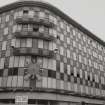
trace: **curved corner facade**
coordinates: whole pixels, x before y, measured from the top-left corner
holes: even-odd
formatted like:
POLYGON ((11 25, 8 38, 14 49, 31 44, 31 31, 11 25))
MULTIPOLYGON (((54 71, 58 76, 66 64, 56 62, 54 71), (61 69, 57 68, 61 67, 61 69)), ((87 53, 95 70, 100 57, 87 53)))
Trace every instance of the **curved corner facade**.
POLYGON ((49 105, 77 105, 81 104, 88 105, 104 105, 105 97, 105 49, 104 45, 105 43, 95 36, 90 32, 72 20, 67 16, 63 13, 54 7, 49 4, 44 3, 35 1, 25 1, 23 2, 17 2, 1 8, 0 15, 0 105, 4 105, 13 104, 11 105, 19 104, 17 105, 24 104, 49 105), (25 78, 27 67, 27 63, 31 61, 33 58, 38 62, 39 60, 42 64, 40 70, 41 74, 40 76, 41 80, 25 80, 25 78))

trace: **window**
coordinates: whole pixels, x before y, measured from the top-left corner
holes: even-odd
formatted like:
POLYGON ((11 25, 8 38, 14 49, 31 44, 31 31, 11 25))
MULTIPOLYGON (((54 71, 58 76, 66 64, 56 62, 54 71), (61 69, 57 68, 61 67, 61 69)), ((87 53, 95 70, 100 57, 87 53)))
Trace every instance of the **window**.
POLYGON ((74 69, 74 76, 77 77, 77 71, 75 66, 74 69))
POLYGON ((56 43, 54 41, 53 44, 53 50, 57 49, 56 43))
POLYGON ((19 67, 24 67, 25 61, 25 57, 23 56, 21 56, 19 60, 19 67))
POLYGON ((86 49, 85 45, 83 48, 83 49, 85 53, 87 52, 86 49))
POLYGON ((23 10, 23 14, 28 14, 30 12, 27 10, 23 10))
POLYGON ((101 76, 101 83, 104 84, 104 80, 105 81, 103 76, 102 78, 101 76))
POLYGON ((30 10, 29 12, 29 16, 32 17, 34 16, 34 11, 30 10))
POLYGON ((52 35, 53 35, 53 29, 50 28, 49 30, 49 34, 52 35))
POLYGON ((19 11, 18 14, 19 17, 23 16, 23 11, 19 11))
POLYGON ((39 30, 39 26, 35 25, 33 27, 33 31, 36 32, 40 31, 39 30))
POLYGON ((6 18, 6 22, 10 21, 9 20, 9 15, 7 15, 6 18))
POLYGON ((1 69, 0 72, 0 77, 4 76, 3 75, 3 69, 1 69))
POLYGON ((4 67, 5 58, 1 58, 0 61, 0 69, 3 69, 4 67))
POLYGON ((64 89, 64 81, 60 81, 60 88, 63 89, 64 89))
POLYGON ((76 60, 77 58, 76 53, 73 53, 73 59, 76 60))
POLYGON ((79 46, 79 50, 82 50, 82 47, 80 43, 79 46))
POLYGON ((23 47, 26 47, 26 39, 21 39, 21 45, 19 46, 23 47))
POLYGON ((67 37, 67 44, 70 44, 70 39, 71 38, 67 37))
POLYGON ((64 35, 62 34, 60 34, 60 40, 64 41, 64 35))
POLYGON ((70 75, 70 65, 67 65, 67 74, 70 75))
POLYGON ((15 47, 17 48, 20 47, 20 39, 16 39, 16 43, 15 47))
POLYGON ((88 79, 87 76, 87 72, 85 70, 85 79, 87 80, 88 79))
POLYGON ((53 32, 53 36, 56 37, 57 37, 57 32, 54 28, 53 32))
POLYGON ((93 56, 97 58, 97 54, 94 50, 93 52, 93 56))
POLYGON ((83 41, 86 42, 86 37, 87 36, 83 35, 83 41))
POLYGON ((67 58, 70 58, 70 50, 67 49, 67 58))
POLYGON ((76 47, 76 43, 77 42, 73 41, 73 47, 76 47))
POLYGON ((48 69, 52 69, 52 59, 48 59, 48 69))
POLYGON ((14 67, 18 67, 19 61, 19 57, 17 55, 14 59, 14 67))
POLYGON ((90 79, 92 82, 92 73, 90 73, 90 79))
POLYGON ((43 41, 43 43, 44 49, 48 49, 49 47, 49 42, 47 41, 43 41))
POLYGON ((18 68, 13 68, 13 76, 18 75, 18 68))
POLYGON ((6 19, 5 14, 3 14, 2 17, 2 22, 4 25, 5 21, 5 17, 6 19))
POLYGON ((56 60, 52 60, 52 70, 56 71, 56 60))
POLYGON ((81 35, 82 34, 78 33, 78 38, 81 39, 81 35))
MULTIPOLYGON (((17 30, 20 31, 22 30, 22 25, 19 25, 18 23, 17 30)), ((15 31, 16 30, 16 26, 12 27, 15 28, 13 30, 15 31)))
POLYGON ((23 26, 22 24, 22 30, 24 31, 28 31, 28 24, 24 24, 23 26))
MULTIPOLYGON (((42 77, 42 87, 48 88, 47 87, 48 80, 47 77, 42 77)), ((51 81, 50 82, 51 84, 51 81)))
POLYGON ((60 22, 60 26, 63 30, 64 26, 63 22, 60 22))
POLYGON ((76 32, 73 28, 72 30, 74 37, 76 34, 76 32))
POLYGON ((39 32, 42 33, 44 32, 44 26, 40 26, 39 28, 39 32))
POLYGON ((8 33, 8 27, 6 28, 4 28, 4 35, 7 35, 8 33))
POLYGON ((40 19, 44 19, 45 15, 45 13, 43 12, 39 12, 39 17, 40 19))
POLYGON ((53 42, 49 42, 49 50, 53 50, 53 42))
POLYGON ((33 31, 33 26, 34 25, 28 24, 28 31, 33 31))
POLYGON ((46 69, 48 68, 48 59, 47 58, 43 58, 43 68, 47 68, 46 69))
POLYGON ((7 41, 3 41, 2 44, 2 50, 6 50, 7 41))
POLYGON ((101 64, 99 65, 100 71, 103 71, 103 66, 101 64))
POLYGON ((13 33, 17 31, 17 25, 14 25, 13 28, 12 33, 13 31, 13 33))
POLYGON ((28 38, 26 42, 26 46, 28 47, 32 47, 32 39, 28 38))
POLYGON ((98 50, 102 51, 101 50, 101 45, 98 45, 98 50))
POLYGON ((67 32, 70 32, 70 28, 67 24, 67 32))
POLYGON ((64 63, 62 62, 60 62, 60 72, 63 73, 64 73, 64 63))
POLYGON ((1 22, 1 16, 0 18, 0 24, 1 22))
POLYGON ((64 53, 64 48, 62 47, 60 47, 60 54, 63 55, 64 53))
POLYGON ((80 78, 82 78, 83 77, 82 70, 80 70, 80 78))
POLYGON ((103 59, 101 55, 99 55, 99 60, 101 60, 102 62, 103 59))
POLYGON ((91 55, 92 53, 91 54, 91 50, 92 49, 88 48, 88 54, 91 55))
POLYGON ((54 16, 54 24, 56 25, 57 24, 57 20, 54 16))
POLYGON ((13 74, 13 69, 12 68, 8 70, 8 76, 12 76, 13 74))
POLYGON ((44 30, 44 32, 48 34, 49 32, 49 28, 45 27, 44 30))
POLYGON ((9 67, 13 67, 14 63, 14 57, 12 55, 9 60, 9 67))
POLYGON ((15 46, 16 39, 12 39, 11 42, 11 46, 12 46, 16 47, 15 46))
POLYGON ((18 12, 15 12, 14 15, 14 19, 16 19, 18 15, 18 12))
POLYGON ((92 64, 92 63, 90 59, 89 60, 89 65, 91 68, 92 64))
POLYGON ((82 63, 82 57, 83 56, 79 55, 79 62, 82 63))
POLYGON ((84 64, 87 65, 87 59, 88 58, 84 57, 84 64))
POLYGON ((63 80, 64 80, 64 74, 62 73, 60 73, 60 79, 63 80))
POLYGON ((79 79, 80 75, 77 71, 77 76, 79 79))
POLYGON ((98 69, 97 68, 97 63, 95 62, 93 62, 94 66, 94 68, 98 69))
POLYGON ((38 43, 38 48, 43 48, 43 40, 40 40, 39 38, 38 43))
POLYGON ((51 15, 49 15, 49 20, 52 22, 54 22, 54 17, 51 15))

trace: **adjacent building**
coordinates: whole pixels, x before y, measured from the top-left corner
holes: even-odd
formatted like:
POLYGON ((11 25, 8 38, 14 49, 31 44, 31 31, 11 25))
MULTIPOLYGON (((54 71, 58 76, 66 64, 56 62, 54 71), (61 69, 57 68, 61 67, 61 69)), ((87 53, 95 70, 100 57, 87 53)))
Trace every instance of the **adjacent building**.
POLYGON ((79 104, 86 105, 104 105, 105 101, 105 42, 100 39, 75 21, 55 7, 46 2, 38 1, 20 1, 13 3, 0 8, 0 105, 6 105, 10 104, 13 105, 17 104, 18 105, 24 104, 45 105, 81 105, 79 104), (40 80, 30 79, 26 80, 25 76, 27 73, 27 65, 33 58, 37 62, 41 62, 40 73, 40 80))

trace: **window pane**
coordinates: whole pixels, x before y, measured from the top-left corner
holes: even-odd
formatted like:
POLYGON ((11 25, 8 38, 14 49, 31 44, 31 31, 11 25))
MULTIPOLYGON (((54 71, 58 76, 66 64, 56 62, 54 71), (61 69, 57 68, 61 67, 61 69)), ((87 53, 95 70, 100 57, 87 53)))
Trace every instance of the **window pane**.
POLYGON ((2 50, 6 50, 6 47, 7 41, 3 41, 2 44, 2 50))
POLYGON ((26 47, 32 47, 32 39, 27 39, 26 47))

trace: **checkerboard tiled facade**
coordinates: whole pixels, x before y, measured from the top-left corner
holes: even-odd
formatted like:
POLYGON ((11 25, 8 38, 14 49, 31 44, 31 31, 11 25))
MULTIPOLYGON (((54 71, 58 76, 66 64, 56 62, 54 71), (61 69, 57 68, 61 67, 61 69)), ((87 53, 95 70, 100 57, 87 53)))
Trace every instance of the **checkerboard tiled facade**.
POLYGON ((37 81, 36 86, 38 88, 43 88, 64 90, 69 92, 73 91, 72 92, 80 94, 84 94, 94 96, 99 96, 104 97, 105 95, 105 49, 104 44, 100 43, 100 41, 96 40, 90 36, 86 33, 85 33, 72 24, 69 23, 61 17, 53 12, 45 8, 36 6, 22 6, 17 8, 9 10, 5 12, 1 12, 0 15, 0 88, 28 88, 32 85, 34 85, 29 79, 28 81, 24 80, 25 73, 25 69, 27 65, 27 63, 31 60, 33 56, 38 60, 42 61, 42 72, 41 76, 42 80, 41 81, 37 81), (54 55, 50 57, 48 56, 49 51, 54 53, 54 55), (38 19, 45 21, 39 24, 37 20, 38 19), (13 53, 14 48, 19 50, 20 52, 19 53, 16 49, 15 53, 13 53), (42 33, 42 37, 38 37, 39 33, 42 33), (48 37, 52 37, 55 39, 48 39, 48 37), (53 26, 48 24, 49 23, 53 24, 53 26), (57 49, 57 50, 56 54, 54 51, 57 49), (41 52, 41 54, 37 55, 37 54, 41 52), (30 19, 35 19, 33 20, 30 19))

